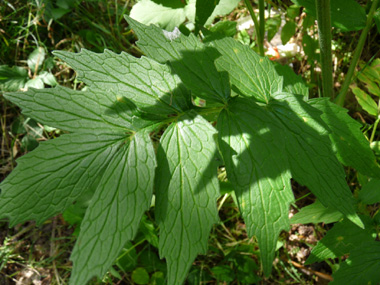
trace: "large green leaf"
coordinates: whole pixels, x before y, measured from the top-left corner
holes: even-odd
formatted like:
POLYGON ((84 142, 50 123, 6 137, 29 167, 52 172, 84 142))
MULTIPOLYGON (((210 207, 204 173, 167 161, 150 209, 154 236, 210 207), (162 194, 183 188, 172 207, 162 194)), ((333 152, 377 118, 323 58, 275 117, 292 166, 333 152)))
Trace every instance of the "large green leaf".
POLYGON ((319 99, 315 99, 308 101, 312 106, 322 111, 321 119, 328 125, 332 132, 329 135, 332 142, 335 153, 342 164, 353 167, 361 173, 370 177, 380 177, 380 168, 376 162, 375 156, 371 149, 368 141, 364 136, 361 130, 361 124, 350 117, 347 113, 347 109, 342 108, 335 104, 324 98, 319 99))
POLYGON ((220 134, 219 145, 225 161, 229 180, 234 186, 240 210, 247 226, 249 236, 255 235, 258 239, 264 271, 267 275, 270 274, 278 237, 281 230, 287 230, 289 226, 288 212, 290 203, 294 200, 290 183, 290 174, 288 169, 287 160, 283 153, 282 147, 285 142, 281 137, 275 134, 283 132, 276 123, 276 118, 272 112, 253 103, 249 100, 237 100, 226 110, 222 111, 218 119, 218 130, 220 134))
POLYGON ((88 134, 84 133, 63 135, 57 139, 51 140, 40 144, 38 148, 17 160, 18 165, 0 185, 1 192, 0 201, 0 216, 10 218, 12 225, 29 220, 35 220, 39 223, 56 214, 62 212, 69 206, 85 191, 92 187, 96 177, 103 174, 104 169, 122 143, 123 135, 112 135, 88 134))
POLYGON ((335 224, 333 228, 327 232, 327 233, 318 243, 316 247, 314 247, 309 257, 306 262, 306 264, 311 264, 316 262, 320 262, 326 259, 339 257, 349 253, 356 248, 361 247, 365 243, 371 243, 374 239, 371 232, 372 232, 370 220, 369 218, 366 219, 362 218, 365 223, 366 229, 362 229, 357 226, 350 221, 346 219, 340 222, 335 224))
POLYGON ((161 257, 165 257, 168 265, 168 284, 181 284, 184 280, 189 269, 197 254, 206 252, 209 233, 211 227, 217 220, 216 200, 219 194, 219 185, 216 174, 217 166, 215 158, 216 152, 216 144, 214 140, 215 129, 204 119, 200 116, 190 112, 177 121, 172 123, 164 133, 157 154, 157 161, 158 165, 156 177, 156 216, 160 229, 159 249, 161 257))
POLYGON ((355 223, 362 227, 362 223, 355 212, 354 201, 350 190, 345 180, 345 173, 341 165, 334 155, 329 137, 329 129, 320 117, 321 112, 303 101, 301 96, 284 93, 275 95, 269 107, 272 109, 284 131, 282 134, 286 142, 283 151, 288 156, 290 168, 293 178, 302 184, 308 186, 324 206, 335 208, 344 214, 355 223))
POLYGON ((120 94, 110 92, 96 91, 89 89, 85 91, 77 91, 63 87, 57 86, 56 88, 46 89, 30 89, 26 92, 22 93, 7 93, 5 97, 21 107, 25 115, 33 118, 42 123, 59 128, 66 131, 82 133, 99 134, 110 133, 108 134, 123 133, 133 130, 132 121, 133 116, 137 115, 135 110, 135 106, 120 94))
POLYGON ((344 284, 348 285, 367 284, 378 284, 380 281, 380 276, 379 272, 380 264, 380 241, 374 241, 366 243, 352 251, 349 257, 340 267, 333 275, 334 281, 330 284, 344 284))
POLYGON ((190 94, 183 85, 180 79, 176 76, 171 74, 170 68, 146 57, 136 58, 126 53, 116 54, 107 50, 103 53, 99 54, 85 50, 82 50, 79 54, 61 51, 53 53, 61 58, 74 68, 78 74, 78 78, 94 89, 107 92, 112 91, 119 99, 123 96, 131 100, 141 109, 150 113, 167 115, 180 112, 189 108, 191 104, 190 94))
POLYGON ((162 63, 169 61, 174 73, 178 75, 186 86, 192 91, 192 94, 207 100, 215 101, 225 103, 230 96, 230 88, 227 72, 218 72, 214 63, 219 54, 215 48, 208 47, 203 44, 192 34, 187 37, 183 35, 178 31, 179 34, 169 35, 156 26, 146 26, 128 17, 125 17, 139 38, 138 45, 146 55, 162 63))
MULTIPOLYGON (((356 0, 330 0, 331 10, 331 18, 332 26, 336 27, 344 31, 350 31, 359 30, 365 27, 366 23, 366 14, 364 8, 359 5, 356 0)), ((306 8, 306 12, 312 15, 312 16, 316 16, 316 8, 315 1, 319 0, 292 0, 292 2, 298 5, 306 8)))
POLYGON ((269 274, 276 244, 277 236, 281 229, 285 229, 289 223, 287 215, 289 203, 293 200, 290 191, 289 180, 292 175, 300 183, 307 186, 324 204, 340 211, 362 227, 361 221, 356 215, 352 196, 345 180, 345 175, 342 167, 337 160, 332 150, 326 127, 320 117, 320 112, 303 101, 301 97, 285 93, 275 95, 268 105, 260 106, 250 98, 238 98, 229 104, 228 108, 222 112, 218 120, 218 128, 220 135, 220 146, 226 166, 228 177, 235 188, 240 208, 247 225, 248 233, 258 237, 265 273, 269 274))
POLYGON ((215 41, 214 45, 221 55, 223 55, 216 60, 216 65, 218 69, 229 73, 232 86, 236 88, 239 94, 249 97, 253 97, 261 102, 268 103, 271 96, 275 93, 282 91, 283 83, 283 78, 277 75, 275 68, 268 58, 260 56, 247 46, 241 44, 230 38, 225 38, 220 40, 215 41))
POLYGON ((138 132, 130 137, 130 142, 124 144, 107 167, 88 208, 82 223, 79 238, 71 256, 74 263, 72 275, 70 280, 71 284, 85 284, 91 277, 96 275, 101 278, 113 263, 125 243, 134 237, 138 229, 142 215, 149 208, 153 191, 153 186, 156 162, 154 150, 148 132, 138 132))

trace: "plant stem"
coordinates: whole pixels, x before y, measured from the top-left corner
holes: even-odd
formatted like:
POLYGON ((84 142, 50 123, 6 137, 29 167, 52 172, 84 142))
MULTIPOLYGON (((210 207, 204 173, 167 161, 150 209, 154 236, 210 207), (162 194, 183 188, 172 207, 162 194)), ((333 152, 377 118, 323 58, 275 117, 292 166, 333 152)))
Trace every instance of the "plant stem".
POLYGON ((372 131, 370 139, 370 143, 372 143, 374 139, 375 133, 378 126, 379 120, 380 122, 380 117, 376 119, 373 130, 372 131))
POLYGON ((334 96, 333 85, 333 80, 332 59, 331 40, 332 42, 331 26, 330 1, 331 0, 316 0, 316 4, 318 27, 319 40, 321 57, 322 81, 322 97, 330 97, 332 100, 334 96))
POLYGON ((347 71, 346 77, 339 94, 335 102, 337 105, 342 106, 344 105, 345 98, 355 70, 358 62, 360 58, 364 45, 367 35, 371 27, 374 14, 379 3, 379 0, 374 0, 371 7, 370 11, 367 17, 366 25, 361 34, 350 65, 348 72, 347 71))
POLYGON ((259 0, 259 25, 261 37, 261 41, 262 41, 260 44, 262 48, 262 52, 264 53, 264 46, 265 28, 265 9, 264 0, 259 0))
MULTIPOLYGON (((250 2, 250 0, 244 0, 248 10, 254 23, 255 27, 256 34, 258 47, 259 47, 259 51, 261 56, 264 56, 264 49, 263 40, 263 36, 261 33, 261 29, 257 18, 253 10, 253 8, 250 2)), ((261 1, 263 6, 264 6, 264 0, 260 0, 259 4, 259 6, 261 1)), ((261 9, 260 10, 260 14, 263 13, 264 13, 264 9, 261 9), (263 11, 262 13, 261 10, 263 11)), ((260 23, 264 22, 264 18, 262 21, 260 16, 260 23)))

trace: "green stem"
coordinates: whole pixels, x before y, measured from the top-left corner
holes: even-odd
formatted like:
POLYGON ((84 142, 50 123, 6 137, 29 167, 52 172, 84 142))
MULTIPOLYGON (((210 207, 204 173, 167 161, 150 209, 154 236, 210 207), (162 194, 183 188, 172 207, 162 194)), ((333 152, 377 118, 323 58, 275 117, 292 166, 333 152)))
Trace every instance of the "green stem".
POLYGON ((319 40, 321 57, 322 81, 322 96, 327 97, 334 98, 333 89, 333 80, 332 59, 331 40, 332 42, 331 26, 330 1, 331 0, 316 0, 316 4, 318 27, 319 40))
MULTIPOLYGON (((250 2, 250 0, 244 0, 248 10, 254 23, 255 27, 256 34, 258 47, 259 47, 259 51, 261 56, 264 56, 264 51, 263 38, 258 20, 253 10, 253 8, 250 2)), ((265 10, 263 9, 262 9, 263 11, 265 10)), ((259 0, 262 1, 264 0, 259 0)), ((261 23, 261 18, 260 21, 261 23)))
POLYGON ((262 57, 264 54, 264 46, 265 28, 265 9, 264 0, 259 0, 259 25, 261 37, 262 42, 260 44, 262 48, 262 53, 263 51, 262 57))
POLYGON ((340 92, 335 102, 337 105, 342 106, 344 105, 345 98, 348 90, 358 62, 360 58, 365 42, 368 33, 372 25, 372 22, 374 14, 379 3, 379 0, 374 0, 371 7, 370 11, 367 17, 367 20, 366 25, 361 34, 356 48, 348 71, 340 92))
POLYGON ((370 143, 372 143, 374 139, 375 133, 378 126, 379 120, 380 122, 380 117, 376 119, 373 130, 372 131, 370 139, 370 143))

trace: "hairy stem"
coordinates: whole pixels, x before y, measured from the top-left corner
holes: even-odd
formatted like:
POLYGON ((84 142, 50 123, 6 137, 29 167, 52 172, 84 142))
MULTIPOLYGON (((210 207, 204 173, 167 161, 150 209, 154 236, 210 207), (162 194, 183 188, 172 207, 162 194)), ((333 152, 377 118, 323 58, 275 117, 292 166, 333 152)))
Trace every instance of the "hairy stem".
POLYGON ((321 57, 322 81, 322 97, 330 97, 332 100, 334 96, 333 85, 333 78, 332 59, 331 40, 332 42, 331 26, 330 1, 331 0, 316 0, 316 4, 318 27, 319 40, 321 57))
POLYGON ((372 25, 372 22, 374 14, 379 3, 379 0, 374 0, 371 7, 370 11, 367 17, 367 20, 366 25, 361 34, 356 48, 348 71, 346 75, 346 77, 339 94, 335 101, 337 105, 342 106, 344 105, 345 98, 355 70, 361 55, 367 35, 372 25))
MULTIPOLYGON (((261 29, 257 18, 253 10, 253 8, 250 2, 250 0, 244 0, 247 8, 250 14, 255 26, 256 35, 257 39, 257 43, 259 48, 260 55, 263 56, 264 56, 263 34, 261 34, 261 29)), ((261 20, 261 16, 260 17, 260 23, 262 23, 264 22, 264 18, 263 16, 261 20)), ((262 6, 264 6, 264 0, 260 0, 261 3, 262 1, 262 6)), ((261 14, 261 10, 263 11, 262 13, 264 14, 264 8, 262 9, 260 9, 260 14, 261 14)))

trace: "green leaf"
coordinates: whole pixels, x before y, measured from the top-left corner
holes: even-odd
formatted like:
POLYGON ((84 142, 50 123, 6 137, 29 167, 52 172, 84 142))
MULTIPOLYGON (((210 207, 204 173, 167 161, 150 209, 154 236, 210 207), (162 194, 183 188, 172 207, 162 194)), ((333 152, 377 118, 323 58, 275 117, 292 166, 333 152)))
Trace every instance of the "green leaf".
POLYGON ((307 186, 324 204, 340 211, 362 227, 360 219, 356 215, 352 196, 345 180, 345 173, 332 151, 327 127, 319 117, 321 112, 304 102, 300 96, 283 93, 275 95, 268 105, 260 106, 251 99, 238 98, 228 105, 228 109, 221 112, 217 125, 220 135, 219 145, 225 162, 228 178, 234 186, 240 209, 247 226, 249 236, 255 235, 258 239, 265 273, 269 275, 271 267, 279 231, 288 227, 288 211, 289 203, 293 200, 289 181, 291 176, 300 183, 307 186))
POLYGON ((133 130, 132 121, 135 106, 126 99, 117 94, 110 92, 95 91, 88 89, 85 91, 77 91, 63 87, 57 86, 56 88, 44 89, 30 89, 26 92, 20 93, 7 93, 4 97, 21 107, 25 115, 35 118, 39 122, 67 131, 80 133, 99 134, 105 134, 124 133, 133 130))
MULTIPOLYGON (((188 8, 180 1, 171 0, 169 1, 157 0, 159 1, 144 0, 140 0, 133 6, 130 12, 130 17, 142 23, 147 24, 154 24, 158 25, 162 28, 171 31, 176 27, 183 23, 186 19, 187 13, 188 8)), ((192 0, 193 4, 195 4, 195 0, 192 0)))
POLYGON ((247 226, 247 231, 249 236, 255 235, 258 239, 264 271, 266 275, 270 274, 278 236, 281 230, 287 230, 289 226, 288 212, 290 203, 294 200, 290 183, 290 174, 288 170, 287 163, 280 148, 285 142, 281 139, 274 144, 273 142, 277 139, 276 133, 280 133, 281 129, 273 122, 277 120, 271 112, 255 104, 250 100, 240 98, 231 104, 228 109, 221 112, 217 124, 220 135, 219 145, 225 162, 229 180, 234 186, 240 210, 247 226))
POLYGON ((216 266, 212 268, 211 269, 212 274, 216 277, 214 278, 217 279, 219 281, 231 282, 235 280, 235 274, 231 267, 227 265, 219 265, 221 266, 216 266))
POLYGON ((231 12, 238 4, 240 0, 222 0, 218 1, 214 0, 206 2, 202 1, 190 0, 186 1, 166 0, 141 0, 132 7, 130 14, 130 17, 146 25, 153 24, 157 25, 166 30, 171 31, 176 27, 179 27, 187 19, 192 23, 197 22, 202 26, 211 24, 216 16, 223 16, 231 12), (196 9, 196 2, 201 4, 201 9, 196 9), (218 4, 215 8, 215 3, 218 4), (213 7, 216 9, 211 9, 213 7))
POLYGON ((139 267, 140 268, 136 268, 132 273, 132 279, 134 283, 139 284, 148 284, 149 282, 149 275, 147 271, 143 268, 139 267))
POLYGON ((25 86, 26 83, 28 78, 28 74, 26 69, 17 66, 9 67, 5 65, 1 65, 0 68, 0 90, 3 91, 8 91, 10 92, 17 91, 25 86))
POLYGON ((373 18, 377 28, 379 34, 380 32, 380 8, 378 8, 375 12, 373 18))
POLYGON ((219 2, 219 0, 215 0, 207 1, 197 0, 196 2, 196 6, 195 23, 199 28, 204 26, 207 20, 211 15, 215 9, 219 2))
POLYGON ((237 22, 233 21, 229 21, 225 20, 227 21, 222 21, 218 22, 210 28, 210 31, 216 33, 223 35, 223 36, 232 37, 236 34, 237 30, 237 22))
POLYGON ((37 47, 29 56, 27 62, 28 66, 32 71, 33 73, 37 73, 38 70, 41 69, 42 66, 45 59, 45 52, 44 48, 40 47, 37 47))
POLYGON ((286 65, 282 65, 278 63, 275 63, 274 65, 276 72, 279 76, 283 77, 283 90, 286 92, 303 96, 304 100, 307 100, 309 96, 309 90, 306 84, 300 75, 297 75, 290 66, 286 65))
POLYGON ((284 151, 288 156, 292 177, 301 184, 306 186, 313 192, 323 205, 335 208, 344 214, 357 225, 362 226, 362 223, 355 212, 354 201, 350 190, 345 180, 345 173, 341 165, 334 155, 329 137, 329 129, 320 117, 321 112, 303 101, 302 97, 284 93, 282 94, 276 94, 270 105, 277 117, 280 125, 287 131, 282 134, 286 142, 284 146, 284 151))
POLYGON ((104 169, 122 143, 123 136, 106 134, 67 134, 56 139, 41 143, 38 148, 17 160, 18 165, 0 185, 1 192, 0 207, 0 216, 11 218, 11 226, 29 220, 34 220, 39 223, 56 214, 62 212, 76 200, 86 189, 94 187, 93 183, 96 177, 103 174, 104 169))
POLYGON ((380 242, 376 241, 371 241, 373 242, 366 243, 352 251, 349 257, 340 267, 340 269, 333 274, 334 281, 330 284, 345 284, 349 285, 364 284, 378 284, 380 281, 380 276, 379 272, 380 264, 380 242))
POLYGON ((305 53, 307 57, 308 61, 313 62, 317 59, 316 50, 318 47, 318 41, 314 39, 310 36, 308 34, 304 34, 302 40, 302 46, 305 53))
POLYGON ((377 116, 379 111, 376 103, 368 94, 359 88, 357 87, 351 87, 353 93, 354 93, 357 100, 361 107, 371 115, 378 117, 377 116))
POLYGON ((160 145, 157 152, 157 159, 158 165, 156 177, 156 216, 160 229, 159 251, 161 257, 165 257, 168 265, 168 284, 181 284, 185 279, 188 271, 197 254, 206 252, 209 233, 212 225, 218 220, 217 215, 216 200, 219 196, 219 185, 216 174, 217 166, 215 158, 216 150, 216 144, 214 140, 215 129, 204 119, 193 111, 182 116, 180 120, 172 123, 162 136, 160 145))
POLYGON ((322 98, 308 101, 312 106, 322 111, 321 119, 328 125, 332 132, 329 135, 332 142, 334 150, 340 162, 344 165, 353 167, 361 173, 370 177, 380 177, 380 168, 376 162, 376 158, 370 147, 369 142, 362 133, 361 128, 361 124, 350 117, 347 113, 348 110, 340 107, 327 99, 322 98))
MULTIPOLYGON (((359 30, 364 28, 366 24, 366 14, 364 9, 357 1, 353 0, 330 0, 331 10, 331 22, 332 26, 341 29, 343 32, 359 30)), ((313 15, 311 16, 316 16, 316 8, 315 1, 319 0, 290 0, 297 5, 305 7, 307 13, 313 15)))
POLYGON ((82 223, 79 237, 70 259, 74 262, 73 270, 70 281, 73 284, 85 284, 92 277, 96 275, 101 278, 113 263, 126 242, 134 238, 138 229, 142 215, 150 206, 153 190, 154 175, 156 163, 154 150, 148 132, 141 131, 134 134, 127 143, 122 146, 106 169, 93 197, 82 223))
POLYGON ((257 54, 247 46, 241 44, 230 38, 226 38, 215 41, 214 46, 222 56, 217 59, 215 63, 218 69, 229 73, 232 86, 237 89, 237 92, 243 96, 256 98, 260 102, 268 103, 271 97, 274 93, 282 91, 283 81, 282 77, 278 76, 274 67, 268 58, 262 57, 257 54))
POLYGON ((367 216, 365 220, 362 216, 362 219, 365 223, 366 229, 362 229, 357 226, 350 221, 346 219, 340 222, 335 224, 333 228, 329 230, 325 236, 318 242, 317 246, 313 248, 308 259, 307 259, 305 264, 311 264, 316 262, 320 262, 326 259, 340 257, 351 252, 356 248, 360 248, 363 244, 367 243, 371 243, 374 239, 372 236, 371 221, 367 216))
POLYGON ((111 91, 114 95, 114 98, 120 98, 124 96, 132 101, 142 110, 150 113, 168 115, 186 110, 190 107, 191 103, 190 94, 183 85, 178 76, 172 75, 169 67, 165 65, 160 64, 153 60, 145 57, 137 58, 125 53, 117 54, 107 50, 103 53, 99 54, 85 50, 77 54, 63 51, 54 52, 54 54, 64 60, 75 69, 78 74, 78 79, 91 86, 91 88, 107 92, 111 91))
POLYGON ((288 20, 282 28, 281 33, 281 40, 283 45, 285 45, 291 38, 291 37, 295 35, 297 26, 295 22, 291 20, 289 22, 288 20))
POLYGON ((312 204, 302 208, 302 209, 291 218, 291 224, 302 224, 315 223, 313 224, 321 223, 325 223, 327 224, 336 222, 343 218, 343 214, 331 207, 324 207, 318 200, 312 204))
POLYGON ((359 200, 364 203, 369 205, 373 204, 378 203, 380 202, 380 180, 377 179, 373 179, 364 185, 359 193, 359 200))
POLYGON ((137 44, 146 55, 162 63, 170 61, 170 65, 173 70, 181 79, 187 88, 191 90, 193 95, 203 98, 203 99, 225 103, 230 96, 230 88, 227 72, 218 72, 215 66, 214 61, 219 55, 215 48, 205 46, 191 33, 188 38, 179 32, 175 34, 164 33, 161 29, 155 26, 146 26, 133 20, 132 18, 125 17, 139 38, 137 44))

